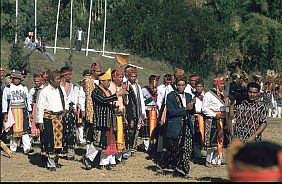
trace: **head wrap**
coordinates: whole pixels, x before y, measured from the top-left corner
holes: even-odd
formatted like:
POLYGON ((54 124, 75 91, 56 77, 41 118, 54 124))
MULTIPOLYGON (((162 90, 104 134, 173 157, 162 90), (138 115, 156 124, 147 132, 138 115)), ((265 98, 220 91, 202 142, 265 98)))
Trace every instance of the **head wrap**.
POLYGON ((83 76, 85 76, 89 75, 90 76, 91 75, 91 71, 87 69, 88 70, 84 70, 83 72, 83 76))
POLYGON ((111 80, 111 68, 109 68, 106 72, 101 74, 101 76, 100 74, 98 79, 101 81, 106 80, 111 80))
MULTIPOLYGON (((234 156, 246 145, 241 142, 241 141, 237 139, 231 145, 229 149, 228 155, 228 159, 229 173, 231 181, 240 182, 263 182, 278 181, 282 181, 282 152, 281 150, 277 152, 278 169, 268 168, 264 168, 260 170, 253 170, 246 168, 244 170, 236 169, 234 165, 234 156)), ((252 164, 251 166, 256 166, 252 164)), ((253 143, 249 143, 247 144, 251 144, 253 143)), ((244 164, 244 162, 241 163, 244 164)))
POLYGON ((115 69, 112 76, 114 79, 123 74, 123 70, 122 67, 119 67, 115 69))
POLYGON ((218 76, 213 80, 213 84, 216 85, 224 84, 224 79, 222 78, 224 77, 218 76))
POLYGON ((71 67, 67 66, 63 66, 65 67, 62 67, 60 71, 60 75, 62 76, 70 74, 72 74, 72 70, 71 67))

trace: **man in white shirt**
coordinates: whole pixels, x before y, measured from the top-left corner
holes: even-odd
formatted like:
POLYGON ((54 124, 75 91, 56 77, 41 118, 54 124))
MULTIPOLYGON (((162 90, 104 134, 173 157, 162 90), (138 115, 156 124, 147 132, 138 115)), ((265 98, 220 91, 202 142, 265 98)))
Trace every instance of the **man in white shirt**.
POLYGON ((62 120, 66 113, 70 105, 67 102, 67 98, 66 93, 64 89, 60 87, 60 73, 58 70, 50 72, 49 79, 50 84, 44 88, 42 90, 39 95, 38 103, 37 108, 37 115, 39 127, 40 131, 43 132, 45 146, 44 146, 47 152, 48 156, 46 166, 47 164, 47 170, 56 171, 56 166, 57 168, 62 167, 58 163, 58 158, 59 160, 58 154, 60 154, 62 150, 63 146, 62 141, 63 143, 63 127, 62 120))
POLYGON ((185 92, 191 94, 192 96, 192 98, 194 98, 196 91, 196 86, 195 84, 196 82, 199 78, 200 77, 196 74, 194 73, 190 75, 189 78, 189 82, 186 87, 185 90, 185 92))
POLYGON ((82 30, 80 26, 76 32, 75 31, 76 44, 75 42, 76 46, 76 51, 81 51, 81 47, 82 43, 85 38, 84 36, 84 32, 82 30))
POLYGON ((132 153, 134 153, 134 152, 137 147, 137 140, 140 128, 143 123, 143 122, 146 117, 144 98, 142 94, 142 91, 140 85, 136 83, 137 77, 137 72, 136 68, 132 67, 133 68, 128 69, 128 81, 126 82, 128 93, 129 93, 127 99, 126 110, 128 125, 126 128, 125 132, 125 143, 127 147, 127 149, 131 149, 132 153))
POLYGON ((31 143, 29 134, 30 130, 30 119, 32 110, 30 105, 27 101, 28 95, 28 91, 27 87, 21 84, 22 75, 20 71, 14 71, 11 76, 12 78, 12 83, 7 85, 3 90, 2 103, 2 112, 4 115, 4 131, 8 132, 11 128, 13 134, 10 139, 10 147, 11 151, 15 152, 17 151, 17 147, 19 143, 21 137, 23 144, 24 154, 29 154, 35 151, 31 148, 31 143))
POLYGON ((223 151, 224 141, 226 131, 223 131, 224 127, 226 128, 226 123, 225 114, 226 110, 225 105, 228 100, 229 100, 227 95, 224 90, 224 78, 219 76, 214 79, 214 87, 209 91, 205 95, 202 102, 202 111, 205 116, 205 146, 208 148, 207 153, 206 162, 207 166, 214 165, 221 165, 223 156, 223 151))
POLYGON ((201 155, 201 150, 204 145, 204 127, 205 129, 204 122, 204 118, 202 112, 202 103, 205 92, 204 91, 204 82, 202 79, 198 79, 195 83, 195 87, 196 91, 193 93, 195 101, 196 101, 195 106, 195 113, 192 117, 193 129, 193 143, 194 159, 194 163, 200 163, 202 162, 201 155))

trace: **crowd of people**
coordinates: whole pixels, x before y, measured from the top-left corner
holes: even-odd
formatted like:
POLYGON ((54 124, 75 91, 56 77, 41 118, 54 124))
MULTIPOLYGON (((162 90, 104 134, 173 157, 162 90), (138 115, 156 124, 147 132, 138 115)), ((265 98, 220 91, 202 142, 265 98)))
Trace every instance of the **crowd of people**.
POLYGON ((3 121, 1 137, 1 146, 11 156, 22 142, 24 154, 33 154, 32 144, 35 138, 40 141, 42 161, 48 170, 53 171, 60 167, 59 158, 75 160, 75 149, 79 146, 85 147, 86 152, 82 160, 85 169, 90 170, 94 168, 112 170, 116 165, 128 159, 138 151, 142 151, 148 154, 147 159, 152 159, 157 165, 160 170, 167 169, 174 169, 173 175, 184 177, 189 175, 189 162, 192 161, 196 164, 202 164, 211 167, 226 164, 225 151, 233 139, 239 139, 242 144, 261 141, 262 135, 268 123, 268 117, 276 117, 281 118, 282 94, 281 75, 268 75, 263 84, 261 75, 254 75, 252 82, 242 73, 236 73, 232 75, 233 81, 227 86, 228 79, 220 75, 215 76, 212 89, 205 89, 205 82, 200 76, 194 73, 188 76, 182 68, 176 68, 174 72, 163 76, 162 84, 159 85, 160 76, 153 74, 149 76, 147 84, 142 88, 138 82, 138 73, 136 68, 130 65, 117 67, 113 70, 110 68, 102 72, 101 64, 93 63, 90 68, 83 71, 81 80, 75 84, 71 83, 72 67, 64 66, 59 70, 47 71, 42 74, 34 74, 34 87, 28 90, 24 83, 25 76, 19 71, 14 71, 10 74, 5 74, 1 67, 1 108, 3 121), (10 139, 10 148, 4 148, 3 140, 10 139), (99 164, 94 163, 98 158, 99 164))

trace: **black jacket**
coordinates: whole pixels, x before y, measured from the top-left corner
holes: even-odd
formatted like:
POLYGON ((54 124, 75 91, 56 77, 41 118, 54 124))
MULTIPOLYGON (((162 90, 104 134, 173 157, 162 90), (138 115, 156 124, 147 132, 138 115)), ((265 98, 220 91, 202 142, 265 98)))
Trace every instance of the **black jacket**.
MULTIPOLYGON (((177 138, 181 131, 183 123, 183 118, 187 118, 188 125, 189 124, 191 124, 191 118, 190 114, 193 114, 194 112, 194 108, 190 111, 185 110, 185 107, 180 107, 179 103, 177 103, 177 93, 174 91, 173 91, 168 94, 166 103, 167 107, 167 126, 166 137, 169 138, 177 138)), ((192 101, 192 97, 189 93, 185 93, 186 100, 186 104, 190 103, 192 101)))

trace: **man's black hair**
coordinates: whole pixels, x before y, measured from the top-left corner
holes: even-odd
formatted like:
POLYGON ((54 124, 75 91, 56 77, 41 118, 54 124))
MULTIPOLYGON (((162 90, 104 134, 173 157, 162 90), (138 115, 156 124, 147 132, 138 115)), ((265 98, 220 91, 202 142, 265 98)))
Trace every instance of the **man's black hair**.
POLYGON ((176 80, 176 86, 179 81, 184 81, 186 85, 187 83, 187 77, 183 77, 185 76, 182 77, 178 77, 176 80))
POLYGON ((195 84, 195 86, 199 85, 199 84, 204 86, 204 81, 202 79, 198 79, 195 84))
POLYGON ((241 161, 247 164, 256 165, 256 166, 265 167, 277 166, 278 164, 278 160, 277 155, 279 151, 282 151, 282 147, 280 145, 270 142, 266 141, 262 141, 260 142, 246 143, 244 147, 240 149, 236 155, 234 157, 234 162, 239 161, 241 161))
POLYGON ((260 89, 260 85, 255 82, 250 82, 247 86, 247 90, 249 90, 249 88, 257 88, 259 92, 261 88, 260 89))

